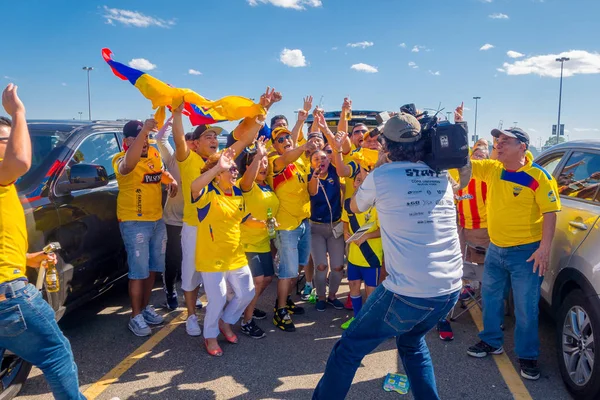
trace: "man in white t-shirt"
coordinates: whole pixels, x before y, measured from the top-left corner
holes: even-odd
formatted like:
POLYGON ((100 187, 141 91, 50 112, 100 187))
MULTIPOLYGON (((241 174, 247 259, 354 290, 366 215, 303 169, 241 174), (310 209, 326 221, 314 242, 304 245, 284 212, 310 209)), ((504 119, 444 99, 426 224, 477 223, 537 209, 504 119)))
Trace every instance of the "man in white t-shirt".
POLYGON ((461 288, 462 260, 457 229, 452 187, 445 171, 437 173, 423 162, 425 141, 421 137, 419 121, 411 115, 403 114, 389 119, 384 128, 385 150, 390 161, 372 172, 355 193, 351 203, 352 212, 363 212, 373 206, 377 207, 388 276, 369 298, 356 318, 335 345, 328 361, 325 372, 314 393, 313 399, 341 399, 345 398, 361 360, 381 343, 391 337, 396 337, 397 347, 415 399, 439 400, 431 358, 424 337, 455 304, 461 288))

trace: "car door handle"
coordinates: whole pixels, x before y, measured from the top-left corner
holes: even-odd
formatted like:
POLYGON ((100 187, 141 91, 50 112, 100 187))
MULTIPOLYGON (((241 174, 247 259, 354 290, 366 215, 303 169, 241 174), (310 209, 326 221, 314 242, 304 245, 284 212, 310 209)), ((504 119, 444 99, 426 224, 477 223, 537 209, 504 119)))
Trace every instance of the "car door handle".
POLYGON ((586 230, 588 230, 588 226, 584 223, 575 221, 571 221, 569 222, 570 226, 571 226, 577 229, 585 231, 586 230))

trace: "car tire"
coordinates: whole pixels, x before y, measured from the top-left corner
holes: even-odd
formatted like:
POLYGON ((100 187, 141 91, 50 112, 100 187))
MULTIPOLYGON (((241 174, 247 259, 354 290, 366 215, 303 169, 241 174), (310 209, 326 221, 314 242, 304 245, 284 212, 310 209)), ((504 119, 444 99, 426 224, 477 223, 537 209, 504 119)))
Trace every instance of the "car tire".
POLYGON ((557 350, 559 369, 564 382, 571 393, 578 399, 586 400, 598 399, 600 395, 600 359, 595 359, 589 375, 587 378, 576 375, 577 367, 583 367, 588 366, 586 357, 593 356, 595 352, 595 341, 585 344, 585 338, 591 334, 596 338, 600 337, 600 315, 599 308, 594 306, 581 290, 574 290, 568 294, 558 311, 556 320, 557 334, 557 350), (581 341, 565 334, 569 332, 575 333, 575 336, 581 337, 581 341), (574 316, 587 317, 573 320, 574 316), (574 351, 565 352, 569 349, 574 351), (571 328, 574 324, 576 328, 571 328), (582 359, 582 363, 577 362, 582 359), (587 318, 588 322, 584 323, 587 318), (571 376, 572 372, 575 377, 571 376), (579 380, 578 384, 575 379, 579 380))
POLYGON ((10 400, 17 396, 24 384, 27 379, 32 368, 31 364, 21 359, 21 363, 19 369, 14 376, 9 382, 2 382, 2 387, 0 387, 0 400, 10 400))

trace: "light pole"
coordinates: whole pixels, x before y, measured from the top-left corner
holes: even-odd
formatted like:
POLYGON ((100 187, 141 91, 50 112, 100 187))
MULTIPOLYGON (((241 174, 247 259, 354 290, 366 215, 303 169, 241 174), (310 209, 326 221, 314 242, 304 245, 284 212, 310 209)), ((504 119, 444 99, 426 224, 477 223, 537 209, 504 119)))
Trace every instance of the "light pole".
POLYGON ((82 112, 78 112, 78 113, 80 117, 80 122, 82 119, 82 112))
POLYGON ((90 71, 93 70, 93 67, 85 67, 85 65, 82 69, 86 71, 87 71, 87 82, 88 102, 88 109, 89 119, 91 122, 91 106, 90 87, 90 71))
POLYGON ((452 112, 450 111, 445 113, 447 114, 447 120, 450 121, 450 116, 451 118, 452 112))
POLYGON ((514 124, 513 127, 517 127, 518 122, 516 121, 514 121, 513 124, 514 124))
POLYGON ((556 132, 557 136, 556 144, 559 144, 560 132, 561 128, 560 124, 561 108, 562 92, 562 88, 563 72, 564 62, 570 60, 570 58, 565 57, 561 57, 554 60, 561 63, 560 85, 559 94, 558 118, 558 119, 556 132))
POLYGON ((473 142, 477 142, 478 138, 477 133, 477 125, 478 107, 478 100, 482 98, 478 96, 476 96, 472 98, 476 101, 475 116, 475 126, 473 142))

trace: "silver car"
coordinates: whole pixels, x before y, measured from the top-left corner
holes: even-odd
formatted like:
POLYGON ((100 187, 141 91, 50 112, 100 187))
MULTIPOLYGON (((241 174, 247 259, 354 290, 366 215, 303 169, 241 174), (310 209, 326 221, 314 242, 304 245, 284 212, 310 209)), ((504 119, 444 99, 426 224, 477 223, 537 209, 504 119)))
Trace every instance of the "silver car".
POLYGON ((587 140, 562 143, 547 150, 536 158, 536 163, 543 167, 557 179, 562 209, 557 216, 557 224, 550 261, 550 266, 542 285, 542 296, 556 322, 560 371, 566 385, 577 399, 600 399, 600 357, 596 363, 595 354, 595 338, 600 339, 600 140, 587 140))

